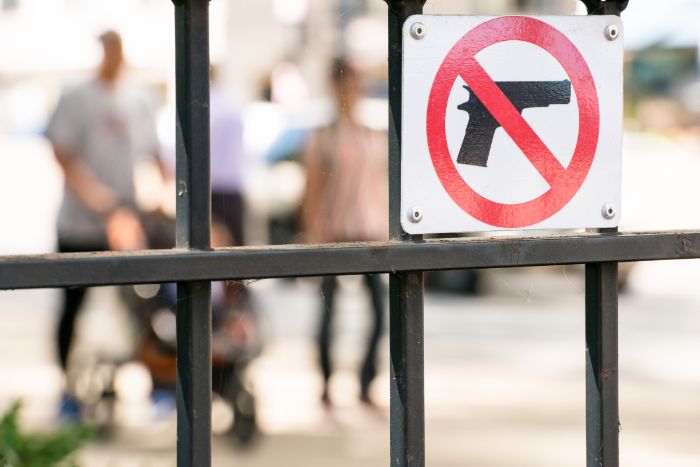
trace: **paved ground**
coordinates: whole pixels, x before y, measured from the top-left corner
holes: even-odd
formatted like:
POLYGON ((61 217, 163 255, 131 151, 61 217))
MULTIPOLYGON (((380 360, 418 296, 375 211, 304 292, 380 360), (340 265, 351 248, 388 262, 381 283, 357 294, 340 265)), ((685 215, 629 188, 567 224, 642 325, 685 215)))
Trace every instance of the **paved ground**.
MULTIPOLYGON (((485 272, 489 293, 475 298, 429 294, 426 301, 426 394, 428 466, 584 466, 584 416, 583 280, 580 268, 551 268, 534 270, 485 272)), ((366 324, 365 297, 357 279, 343 281, 337 350, 339 370, 333 380, 333 393, 340 407, 332 418, 317 406, 319 383, 311 337, 318 300, 313 282, 264 281, 252 286, 261 302, 266 349, 252 369, 264 435, 254 449, 239 451, 226 439, 214 438, 214 465, 267 466, 287 465, 320 466, 384 466, 388 460, 388 421, 385 414, 369 413, 357 405, 354 373, 362 344, 362 330, 366 324)), ((640 264, 632 273, 630 293, 620 298, 621 465, 685 467, 700 465, 700 339, 700 292, 696 285, 699 262, 640 264)), ((25 399, 25 423, 32 429, 48 429, 52 424, 62 379, 54 363, 52 330, 55 318, 57 296, 55 291, 0 292, 0 410, 17 397, 25 399)), ((7 253, 47 251, 52 247, 51 227, 56 206, 45 199, 56 199, 61 189, 44 149, 36 148, 24 158, 0 158, 0 199, 14 201, 0 204, 0 219, 13 219, 4 226, 0 249, 7 253)), ((173 417, 154 421, 152 409, 143 398, 149 388, 141 368, 132 365, 124 370, 119 428, 114 436, 89 446, 80 453, 87 467, 154 467, 175 465, 175 427, 173 417)), ((126 314, 115 310, 112 289, 99 289, 92 293, 90 307, 80 323, 82 347, 90 352, 118 355, 129 351, 126 314)), ((379 403, 388 406, 387 347, 384 342, 382 373, 373 390, 379 403)), ((214 421, 225 424, 227 412, 217 405, 214 421)))
MULTIPOLYGON (((427 456, 432 466, 543 466, 584 465, 583 297, 580 270, 549 269, 515 272, 495 271, 486 273, 495 295, 467 299, 448 295, 428 295, 426 307, 426 370, 427 456)), ((339 370, 332 385, 339 407, 332 418, 316 404, 319 385, 310 338, 316 300, 314 284, 271 281, 254 285, 263 305, 268 347, 253 369, 264 435, 255 448, 243 453, 225 438, 214 438, 215 465, 269 466, 285 462, 294 465, 386 465, 388 454, 388 422, 385 415, 368 412, 355 403, 356 384, 354 374, 364 325, 363 292, 357 280, 344 282, 338 349, 339 370)), ((621 299, 621 439, 623 466, 694 466, 700 464, 700 450, 696 442, 700 429, 700 363, 695 356, 700 352, 698 307, 700 295, 634 291, 621 299)), ((0 297, 4 314, 0 334, 0 403, 19 395, 26 399, 28 425, 39 428, 51 421, 61 379, 51 361, 50 329, 54 296, 51 291, 4 293, 0 297)), ((122 426, 114 437, 88 447, 81 455, 86 466, 174 466, 175 424, 172 418, 155 423, 147 416, 149 408, 133 398, 123 404, 122 426)), ((80 328, 103 336, 114 335, 120 324, 104 304, 111 302, 109 289, 95 291, 91 310, 80 328)), ((386 407, 388 382, 385 357, 382 376, 374 387, 376 398, 386 407)), ((143 386, 138 369, 130 368, 128 379, 133 393, 143 386)), ((646 270, 635 270, 640 285, 646 270)), ((226 412, 217 408, 216 419, 226 418, 226 412)))

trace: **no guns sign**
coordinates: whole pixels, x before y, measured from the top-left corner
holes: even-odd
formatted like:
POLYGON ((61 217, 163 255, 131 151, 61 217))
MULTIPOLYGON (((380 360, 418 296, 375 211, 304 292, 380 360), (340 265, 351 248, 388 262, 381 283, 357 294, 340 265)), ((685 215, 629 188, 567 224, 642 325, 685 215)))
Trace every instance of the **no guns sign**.
POLYGON ((408 18, 403 28, 402 186, 401 191, 402 226, 407 233, 420 234, 500 230, 601 228, 618 226, 620 214, 622 115, 622 25, 616 16, 527 17, 523 16, 487 17, 418 15, 408 18))

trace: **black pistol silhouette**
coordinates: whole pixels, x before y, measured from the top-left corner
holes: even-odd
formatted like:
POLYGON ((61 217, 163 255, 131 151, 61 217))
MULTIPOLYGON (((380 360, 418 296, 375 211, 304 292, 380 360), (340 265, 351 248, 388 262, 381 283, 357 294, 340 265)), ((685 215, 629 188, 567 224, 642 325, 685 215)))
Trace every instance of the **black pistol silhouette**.
MULTIPOLYGON (((456 108, 468 112, 469 120, 464 137, 456 163, 486 167, 495 131, 500 125, 471 89, 467 86, 463 86, 469 93, 469 99, 456 108)), ((571 83, 568 79, 560 81, 508 81, 496 82, 496 84, 510 101, 520 114, 525 108, 542 107, 547 107, 554 104, 569 104, 571 95, 571 83)))

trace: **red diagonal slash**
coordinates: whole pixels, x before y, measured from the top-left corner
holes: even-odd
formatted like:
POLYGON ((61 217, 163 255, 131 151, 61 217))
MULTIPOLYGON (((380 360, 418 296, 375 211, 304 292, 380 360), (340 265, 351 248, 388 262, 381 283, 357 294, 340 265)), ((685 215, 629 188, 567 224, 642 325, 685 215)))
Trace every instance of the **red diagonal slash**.
POLYGON ((600 133, 600 117, 598 95, 593 77, 584 58, 569 38, 548 23, 529 17, 509 16, 487 20, 470 30, 451 48, 436 73, 430 93, 426 115, 426 133, 431 161, 442 186, 455 203, 468 215, 488 225, 503 228, 518 228, 532 226, 551 217, 562 209, 581 189, 596 156, 600 133), (448 143, 445 119, 450 95, 459 76, 463 77, 484 105, 508 133, 551 187, 548 191, 531 200, 512 204, 496 202, 481 195, 468 184, 459 172, 448 143), (565 170, 476 60, 475 55, 490 46, 508 41, 521 41, 530 43, 544 50, 560 63, 569 79, 577 100, 579 125, 576 146, 570 161, 565 170))
POLYGON ((474 57, 464 58, 462 77, 469 87, 476 95, 486 108, 521 150, 550 186, 554 186, 554 181, 566 170, 522 116, 474 57))

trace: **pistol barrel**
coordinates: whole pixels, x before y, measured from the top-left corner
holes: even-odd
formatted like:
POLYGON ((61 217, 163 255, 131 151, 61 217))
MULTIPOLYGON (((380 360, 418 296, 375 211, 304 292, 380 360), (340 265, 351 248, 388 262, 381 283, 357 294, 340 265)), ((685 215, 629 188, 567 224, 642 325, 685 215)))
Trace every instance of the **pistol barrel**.
MULTIPOLYGON (((467 85, 463 87, 470 93, 468 100, 456 108, 468 112, 469 120, 456 163, 486 167, 489 154, 495 131, 500 125, 496 119, 467 85)), ((496 84, 520 114, 527 108, 569 104, 571 99, 571 83, 568 79, 559 81, 508 81, 496 82, 496 84)))

